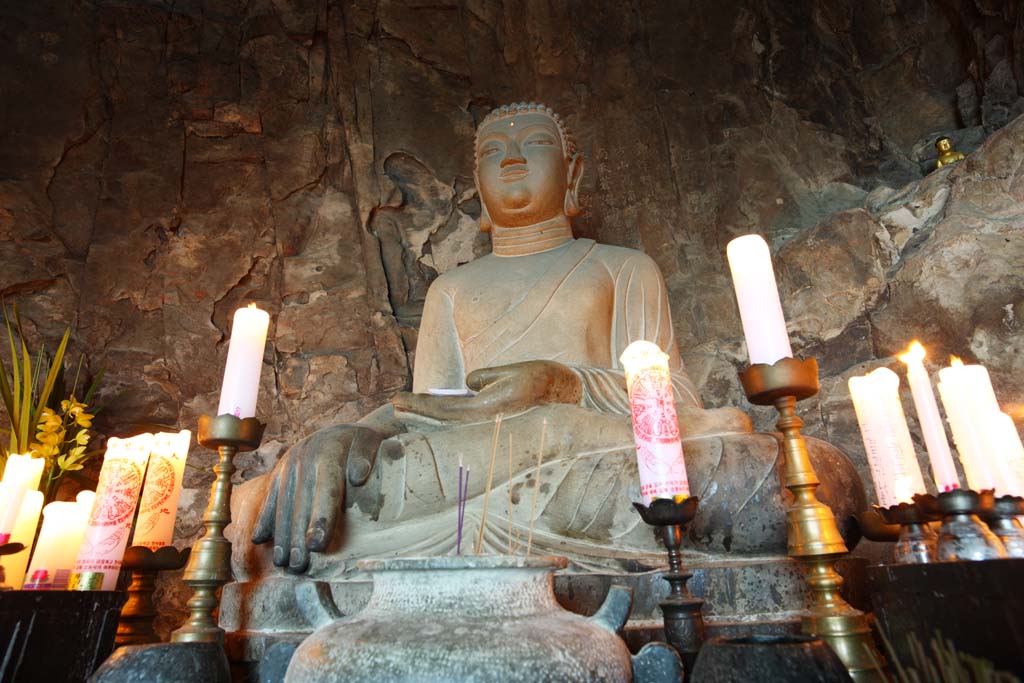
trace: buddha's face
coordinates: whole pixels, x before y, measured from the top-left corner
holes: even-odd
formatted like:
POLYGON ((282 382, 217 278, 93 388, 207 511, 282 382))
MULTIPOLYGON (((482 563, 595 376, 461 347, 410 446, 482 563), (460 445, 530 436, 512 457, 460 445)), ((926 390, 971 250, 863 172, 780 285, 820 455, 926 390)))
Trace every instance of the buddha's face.
POLYGON ((941 152, 946 152, 950 150, 952 146, 949 138, 940 138, 935 144, 936 148, 941 152))
POLYGON ((478 188, 491 220, 499 227, 524 227, 548 220, 564 213, 565 200, 568 183, 568 163, 565 156, 559 131, 553 120, 544 114, 524 113, 515 116, 497 119, 487 124, 478 135, 478 159, 477 174, 478 188))

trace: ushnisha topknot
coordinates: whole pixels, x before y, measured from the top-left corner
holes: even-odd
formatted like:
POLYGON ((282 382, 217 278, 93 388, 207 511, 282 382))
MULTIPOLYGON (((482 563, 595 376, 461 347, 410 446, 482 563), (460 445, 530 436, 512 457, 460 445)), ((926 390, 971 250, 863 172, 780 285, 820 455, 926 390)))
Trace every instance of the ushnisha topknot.
POLYGON ((541 103, 529 102, 518 102, 500 106, 492 110, 481 122, 477 129, 474 147, 478 162, 478 154, 479 132, 483 127, 493 121, 522 114, 535 113, 548 116, 555 124, 560 134, 563 152, 567 161, 576 154, 576 146, 575 139, 572 133, 565 125, 558 114, 551 108, 541 103))

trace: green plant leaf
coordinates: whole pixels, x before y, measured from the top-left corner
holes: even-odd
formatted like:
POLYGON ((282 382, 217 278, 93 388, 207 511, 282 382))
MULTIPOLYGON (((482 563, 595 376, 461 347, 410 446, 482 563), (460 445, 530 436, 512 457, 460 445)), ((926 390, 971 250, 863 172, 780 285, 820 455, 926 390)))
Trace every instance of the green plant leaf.
POLYGON ((25 383, 22 395, 22 402, 19 408, 18 425, 18 448, 20 453, 29 443, 30 430, 32 392, 33 386, 31 380, 32 376, 31 359, 26 344, 22 336, 21 343, 23 370, 23 379, 25 383))
POLYGON ((35 410, 32 416, 32 425, 34 426, 46 405, 57 379, 58 375, 62 374, 63 362, 63 358, 68 344, 70 333, 70 328, 67 328, 55 353, 35 410))
POLYGON ((12 369, 12 404, 8 409, 8 413, 11 424, 11 435, 9 452, 18 452, 18 413, 21 402, 21 382, 19 368, 19 358, 16 351, 14 333, 11 326, 11 322, 5 305, 4 314, 10 349, 12 369))
MULTIPOLYGON (((85 395, 82 400, 82 402, 88 405, 92 402, 92 398, 100 383, 105 373, 105 369, 100 369, 91 383, 85 395)), ((93 406, 93 414, 97 413, 99 409, 93 406)))

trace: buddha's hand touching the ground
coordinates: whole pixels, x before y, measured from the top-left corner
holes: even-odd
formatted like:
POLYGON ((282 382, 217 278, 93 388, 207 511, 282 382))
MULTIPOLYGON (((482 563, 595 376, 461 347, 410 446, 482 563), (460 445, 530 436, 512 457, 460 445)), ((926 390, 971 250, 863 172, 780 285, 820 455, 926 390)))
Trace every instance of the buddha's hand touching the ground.
POLYGON ((291 573, 303 573, 309 568, 310 552, 326 551, 345 501, 346 485, 361 486, 369 477, 379 445, 385 436, 376 430, 360 425, 345 424, 323 429, 296 443, 282 456, 272 471, 270 488, 261 508, 252 536, 253 543, 274 542, 273 559, 275 565, 291 573))

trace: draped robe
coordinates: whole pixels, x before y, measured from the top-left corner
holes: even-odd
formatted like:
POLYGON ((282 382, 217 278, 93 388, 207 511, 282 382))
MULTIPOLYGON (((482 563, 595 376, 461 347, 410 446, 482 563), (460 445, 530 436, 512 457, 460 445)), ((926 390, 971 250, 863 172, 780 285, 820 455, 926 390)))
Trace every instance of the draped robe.
MULTIPOLYGON (((493 421, 443 422, 383 409, 403 424, 406 431, 382 443, 370 482, 349 491, 346 511, 328 553, 313 553, 309 576, 330 577, 347 573, 359 557, 397 555, 451 553, 456 543, 456 509, 459 458, 470 471, 463 549, 483 530, 483 550, 506 552, 509 536, 522 540, 532 532, 533 549, 568 555, 580 564, 636 554, 651 556, 661 553, 630 504, 639 497, 635 449, 620 354, 634 340, 656 342, 668 355, 677 405, 701 407, 700 397, 684 369, 675 342, 666 289, 657 265, 643 252, 578 238, 547 252, 511 257, 488 255, 441 275, 428 290, 414 361, 413 391, 465 388, 466 377, 472 370, 531 360, 554 360, 567 366, 582 379, 583 395, 579 405, 547 404, 503 417, 496 458, 493 421), (490 478, 490 507, 485 518, 482 505, 490 478), (543 456, 537 456, 541 431, 547 436, 543 456)), ((274 571, 269 561, 269 547, 246 544, 236 550, 236 574, 242 578, 274 571)), ((253 515, 252 506, 239 506, 241 515, 253 515)), ((261 498, 260 490, 245 495, 261 498)), ((240 518, 241 528, 252 524, 240 518)))

